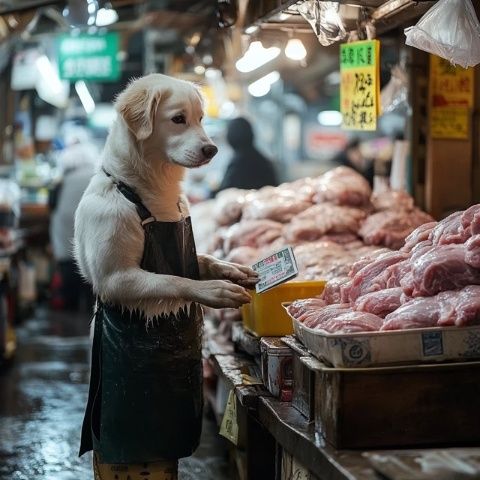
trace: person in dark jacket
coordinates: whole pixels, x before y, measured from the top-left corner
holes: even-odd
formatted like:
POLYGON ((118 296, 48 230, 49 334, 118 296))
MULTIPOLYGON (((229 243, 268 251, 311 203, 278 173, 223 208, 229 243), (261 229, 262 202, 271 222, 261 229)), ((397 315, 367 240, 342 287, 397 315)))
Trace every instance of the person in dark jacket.
POLYGON ((254 135, 252 127, 249 121, 244 118, 240 117, 230 121, 227 132, 227 140, 234 151, 233 157, 227 168, 224 178, 219 187, 218 191, 229 188, 252 189, 257 189, 269 185, 276 186, 278 183, 275 169, 271 161, 261 154, 254 145, 254 135))
POLYGON ((352 138, 347 145, 343 151, 342 151, 333 158, 332 162, 337 165, 350 167, 365 177, 371 187, 373 187, 374 167, 374 162, 363 157, 360 148, 360 140, 357 138, 352 138))

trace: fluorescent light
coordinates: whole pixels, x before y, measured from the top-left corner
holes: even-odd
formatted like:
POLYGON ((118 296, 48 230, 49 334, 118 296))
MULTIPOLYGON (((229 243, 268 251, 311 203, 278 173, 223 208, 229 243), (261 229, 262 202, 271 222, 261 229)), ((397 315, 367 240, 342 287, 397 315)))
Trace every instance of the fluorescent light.
POLYGON ((303 60, 306 56, 307 52, 301 40, 295 38, 291 38, 288 42, 285 49, 285 55, 290 59, 299 61, 303 60))
POLYGON ((275 59, 280 53, 280 49, 277 47, 273 47, 265 49, 260 41, 255 41, 250 44, 249 48, 246 52, 243 57, 236 62, 236 66, 237 70, 243 73, 248 73, 275 59))
POLYGON ((75 84, 75 89, 85 110, 88 115, 92 113, 95 109, 95 103, 84 81, 77 81, 75 84))
POLYGON ((40 74, 43 78, 48 83, 53 94, 60 94, 63 90, 63 86, 57 72, 53 67, 50 61, 46 55, 42 55, 36 59, 36 66, 40 74))
POLYGON ((249 35, 250 35, 258 31, 259 27, 260 26, 255 25, 251 25, 245 29, 245 33, 249 35))
POLYGON ((118 21, 118 15, 115 9, 114 9, 106 4, 104 7, 98 10, 96 18, 96 26, 101 27, 107 26, 113 24, 118 21))
POLYGON ((341 125, 343 118, 341 112, 333 110, 327 110, 319 113, 317 118, 319 123, 324 126, 337 126, 341 125))
POLYGON ((248 87, 248 91, 252 96, 256 97, 260 97, 265 95, 269 93, 272 84, 279 80, 280 76, 279 71, 274 71, 250 84, 248 87))

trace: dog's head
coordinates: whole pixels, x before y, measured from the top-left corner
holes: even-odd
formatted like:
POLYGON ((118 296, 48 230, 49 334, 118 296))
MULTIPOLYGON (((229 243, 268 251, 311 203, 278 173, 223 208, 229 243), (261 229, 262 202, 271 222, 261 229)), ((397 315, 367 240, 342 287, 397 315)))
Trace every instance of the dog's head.
POLYGON ((197 87, 192 83, 159 74, 152 74, 133 81, 117 98, 116 103, 117 110, 136 139, 142 146, 142 150, 153 157, 164 159, 175 164, 190 168, 198 167, 207 163, 211 160, 218 150, 206 133, 201 123, 203 116, 203 99, 197 87))

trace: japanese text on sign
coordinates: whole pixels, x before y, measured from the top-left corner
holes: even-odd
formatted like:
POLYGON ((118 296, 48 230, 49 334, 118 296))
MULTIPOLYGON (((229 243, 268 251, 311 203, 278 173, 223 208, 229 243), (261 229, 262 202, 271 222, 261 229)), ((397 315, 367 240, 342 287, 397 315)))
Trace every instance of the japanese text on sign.
POLYGON ((454 66, 446 60, 434 55, 430 55, 430 130, 433 138, 467 139, 469 135, 470 116, 474 98, 474 72, 472 68, 466 69, 454 66))
POLYGON ((343 128, 354 130, 375 130, 379 107, 379 41, 364 41, 341 45, 340 54, 341 80, 341 110, 343 117, 343 128))

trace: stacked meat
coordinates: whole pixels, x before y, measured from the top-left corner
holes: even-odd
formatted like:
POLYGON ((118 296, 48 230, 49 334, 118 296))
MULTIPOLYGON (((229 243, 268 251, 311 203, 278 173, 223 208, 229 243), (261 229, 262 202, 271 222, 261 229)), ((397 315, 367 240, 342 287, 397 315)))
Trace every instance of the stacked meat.
POLYGON ((480 323, 480 205, 475 205, 465 211, 454 213, 439 223, 431 222, 421 226, 411 233, 400 251, 377 253, 365 257, 354 263, 347 277, 342 277, 328 284, 321 298, 325 307, 307 303, 299 315, 297 309, 305 304, 300 301, 290 306, 290 313, 308 326, 336 332, 352 332, 352 322, 357 330, 365 323, 365 330, 391 330, 453 325, 462 326, 480 323), (337 319, 346 318, 349 322, 332 324, 324 321, 324 312, 338 311, 337 319))
POLYGON ((343 279, 348 273, 350 265, 362 256, 375 250, 380 246, 399 248, 413 229, 431 218, 413 207, 413 200, 406 192, 390 192, 373 196, 368 183, 361 175, 348 167, 338 167, 317 178, 308 178, 276 187, 266 187, 256 191, 229 190, 219 193, 214 211, 217 227, 210 244, 210 252, 225 259, 239 263, 251 264, 275 250, 286 245, 292 245, 299 264, 300 277, 304 279, 343 279))

